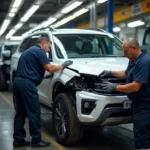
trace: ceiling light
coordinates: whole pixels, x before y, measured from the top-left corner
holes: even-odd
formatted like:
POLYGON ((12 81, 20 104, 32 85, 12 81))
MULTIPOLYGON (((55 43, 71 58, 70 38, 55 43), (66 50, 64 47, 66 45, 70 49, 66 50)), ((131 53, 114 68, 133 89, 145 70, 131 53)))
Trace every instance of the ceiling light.
POLYGON ((67 7, 62 10, 61 13, 67 13, 71 11, 81 5, 83 2, 77 1, 73 3, 67 7))
POLYGON ((135 27, 140 26, 146 24, 140 20, 139 20, 137 21, 136 21, 128 23, 128 25, 127 26, 132 28, 135 27))
POLYGON ((10 20, 6 19, 8 20, 4 20, 4 21, 1 28, 0 33, 1 36, 5 31, 10 22, 10 20))
POLYGON ((70 21, 68 18, 64 18, 66 19, 63 19, 55 24, 54 27, 56 28, 70 21))
POLYGON ((15 13, 9 13, 8 16, 10 17, 14 17, 15 15, 15 13))
POLYGON ((22 37, 24 37, 28 36, 29 32, 24 32, 26 33, 22 34, 22 37))
POLYGON ((82 9, 74 13, 73 16, 77 17, 87 12, 88 10, 89 9, 82 8, 82 9))
POLYGON ((6 27, 5 28, 9 25, 10 21, 11 20, 6 19, 5 21, 4 19, 4 23, 3 21, 2 27, 6 27))
POLYGON ((107 1, 108 0, 99 0, 96 2, 101 3, 103 3, 107 1))
POLYGON ((114 27, 113 30, 114 32, 118 32, 122 30, 118 27, 114 27))
POLYGON ((22 1, 23 0, 15 0, 14 5, 13 3, 13 7, 19 7, 22 1))
POLYGON ((50 25, 56 21, 58 19, 54 18, 51 18, 51 16, 48 20, 43 22, 42 25, 44 27, 46 27, 50 25))
POLYGON ((72 20, 77 17, 87 12, 89 10, 84 8, 76 12, 72 15, 68 17, 63 19, 55 24, 54 25, 55 29, 56 28, 70 21, 71 20, 72 20))
POLYGON ((13 13, 17 12, 18 9, 16 8, 12 8, 10 12, 13 13))
POLYGON ((21 36, 13 36, 9 39, 12 40, 22 40, 23 37, 21 36))
POLYGON ((15 29, 18 29, 22 27, 23 25, 23 23, 18 23, 15 27, 15 29))
POLYGON ((7 34, 5 38, 8 39, 17 31, 15 29, 11 29, 8 34, 7 34))
POLYGON ((21 19, 21 21, 25 22, 26 21, 30 18, 39 7, 39 5, 33 5, 21 19))
POLYGON ((0 31, 0 36, 5 32, 6 28, 7 27, 2 27, 0 31))

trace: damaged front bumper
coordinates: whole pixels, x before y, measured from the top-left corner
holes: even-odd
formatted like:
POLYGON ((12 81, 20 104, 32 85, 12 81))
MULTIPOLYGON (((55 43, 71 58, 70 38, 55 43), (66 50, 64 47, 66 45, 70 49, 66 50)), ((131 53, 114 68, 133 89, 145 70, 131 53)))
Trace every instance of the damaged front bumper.
POLYGON ((128 101, 128 99, 126 95, 122 96, 106 95, 100 95, 100 94, 83 91, 77 91, 76 94, 76 100, 77 116, 81 124, 88 125, 114 125, 132 122, 132 113, 131 109, 124 109, 123 107, 123 103, 124 101, 128 101))

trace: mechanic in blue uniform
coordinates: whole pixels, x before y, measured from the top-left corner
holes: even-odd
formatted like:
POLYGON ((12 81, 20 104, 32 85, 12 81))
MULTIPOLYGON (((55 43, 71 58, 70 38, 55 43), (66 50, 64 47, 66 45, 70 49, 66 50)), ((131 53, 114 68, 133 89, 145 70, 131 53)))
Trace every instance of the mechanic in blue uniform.
POLYGON ((49 72, 54 72, 62 70, 66 67, 72 64, 72 61, 66 61, 61 65, 54 65, 50 64, 48 59, 45 53, 50 51, 51 43, 48 36, 44 34, 38 39, 38 40, 37 44, 30 48, 24 51, 19 60, 16 76, 14 80, 13 87, 13 93, 16 98, 16 113, 14 121, 14 132, 13 136, 14 140, 13 145, 15 148, 23 146, 29 146, 31 142, 25 141, 26 133, 24 127, 25 121, 25 117, 28 116, 29 120, 29 128, 30 134, 32 137, 31 147, 45 147, 50 146, 50 143, 42 140, 41 135, 40 111, 40 105, 36 86, 38 86, 41 82, 44 76, 45 70, 49 72))
POLYGON ((111 76, 123 79, 126 79, 127 84, 123 85, 117 85, 113 83, 107 82, 103 84, 103 89, 109 92, 118 91, 127 93, 128 98, 133 101, 132 102, 133 120, 134 129, 133 127, 134 132, 134 136, 135 148, 138 149, 149 149, 150 147, 150 59, 146 54, 141 51, 139 47, 139 43, 134 38, 130 38, 124 42, 123 45, 124 54, 130 59, 127 69, 123 71, 107 71, 105 70, 98 76, 102 78, 105 77, 109 77, 111 76))

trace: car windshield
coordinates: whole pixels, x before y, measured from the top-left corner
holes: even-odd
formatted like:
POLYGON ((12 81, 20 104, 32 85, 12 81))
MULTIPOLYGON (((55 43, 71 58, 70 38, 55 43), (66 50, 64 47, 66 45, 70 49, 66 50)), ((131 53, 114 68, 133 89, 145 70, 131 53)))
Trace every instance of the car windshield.
POLYGON ((110 36, 108 35, 90 34, 58 34, 60 35, 56 34, 54 36, 55 47, 58 58, 64 58, 64 55, 62 54, 66 53, 67 57, 70 58, 80 58, 107 57, 114 57, 118 56, 120 57, 124 56, 124 54, 122 48, 122 42, 118 40, 115 36, 111 35, 110 36))
POLYGON ((19 45, 5 45, 5 49, 4 47, 5 50, 10 50, 11 51, 11 55, 13 55, 15 52, 18 46, 19 45))

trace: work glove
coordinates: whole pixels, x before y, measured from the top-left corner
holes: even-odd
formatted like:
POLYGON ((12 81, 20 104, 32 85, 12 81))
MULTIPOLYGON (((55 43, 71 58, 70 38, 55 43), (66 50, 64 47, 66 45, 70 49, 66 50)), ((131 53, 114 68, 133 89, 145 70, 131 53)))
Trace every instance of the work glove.
POLYGON ((106 91, 107 92, 112 92, 116 91, 116 88, 117 84, 109 82, 104 82, 102 85, 102 90, 106 91))
POLYGON ((62 65, 64 69, 65 68, 74 63, 72 62, 74 61, 67 60, 69 61, 65 61, 62 65))
POLYGON ((100 78, 111 77, 112 75, 111 76, 111 71, 110 71, 105 70, 101 72, 98 76, 98 78, 100 78))

